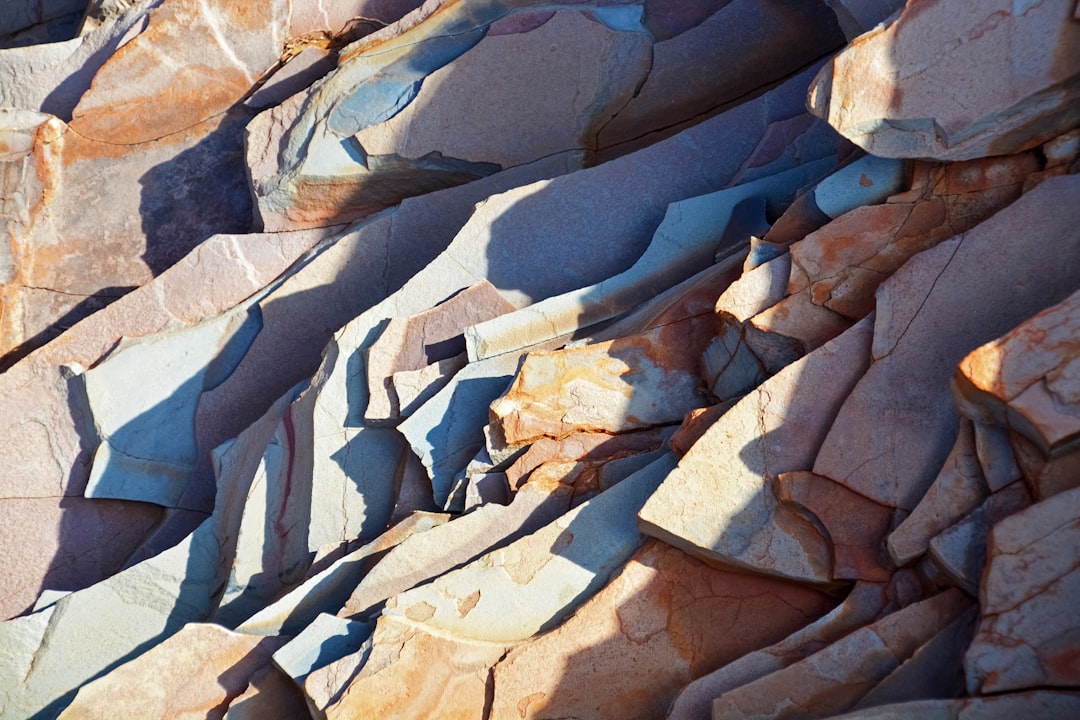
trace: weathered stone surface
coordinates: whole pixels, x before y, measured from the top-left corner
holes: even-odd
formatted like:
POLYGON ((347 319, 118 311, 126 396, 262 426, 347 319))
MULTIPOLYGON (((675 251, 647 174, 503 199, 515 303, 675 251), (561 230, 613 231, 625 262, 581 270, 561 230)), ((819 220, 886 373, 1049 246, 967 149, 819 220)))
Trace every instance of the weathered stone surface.
POLYGON ((542 353, 528 353, 510 389, 491 405, 492 421, 498 423, 507 444, 524 444, 544 437, 559 438, 578 432, 618 433, 677 423, 687 411, 707 404, 700 390, 699 357, 715 328, 714 317, 710 314, 663 326, 644 334, 600 343, 542 353))
POLYGON ((511 353, 469 364, 448 381, 442 389, 398 426, 400 433, 407 439, 412 450, 420 459, 430 477, 435 502, 439 507, 460 511, 464 496, 464 472, 470 460, 483 445, 482 428, 487 424, 488 416, 487 408, 509 384, 519 364, 518 354, 511 353))
POLYGON ((1072 19, 1072 2, 1011 4, 1002 0, 993 3, 969 2, 960 9, 955 4, 941 1, 906 7, 894 23, 873 30, 837 56, 816 79, 810 93, 809 107, 849 138, 873 154, 886 157, 917 157, 953 160, 1012 153, 1041 143, 1077 125, 1077 98, 1080 91, 1080 60, 1066 49, 1080 42, 1080 29, 1072 19), (957 88, 950 78, 967 77, 964 88, 957 88))
POLYGON ((835 716, 833 720, 1007 720, 1024 716, 1063 720, 1073 717, 1080 709, 1080 694, 1061 691, 1040 690, 1035 691, 974 698, 913 701, 875 707, 835 716))
POLYGON ((664 457, 539 530, 427 584, 399 594, 388 602, 382 617, 403 618, 445 636, 497 644, 512 644, 550 627, 604 586, 610 574, 643 542, 635 523, 636 512, 674 464, 669 457, 664 457))
POLYGON ((481 555, 536 531, 569 510, 570 493, 568 488, 543 488, 527 485, 516 494, 509 506, 489 505, 481 507, 443 527, 405 540, 400 547, 389 552, 355 587, 341 610, 342 615, 352 617, 365 616, 389 598, 474 560, 481 555))
MULTIPOLYGON (((744 0, 722 4, 698 25, 654 44, 651 64, 640 86, 597 135, 596 144, 602 150, 626 152, 620 146, 641 146, 643 136, 654 142, 673 133, 680 125, 712 113, 755 88, 775 82, 831 51, 843 41, 835 16, 826 4, 813 0, 790 3, 781 9, 744 0), (745 50, 734 58, 728 51, 734 44, 745 50)), ((646 24, 653 16, 655 3, 646 3, 646 24)), ((698 3, 699 10, 710 3, 698 3)))
POLYGON ((408 318, 392 318, 372 346, 366 349, 366 367, 368 379, 369 399, 365 415, 365 420, 394 420, 401 416, 400 400, 394 390, 394 374, 402 371, 422 369, 432 364, 453 358, 464 350, 465 341, 462 335, 467 327, 514 310, 514 306, 504 299, 490 283, 483 281, 460 292, 430 310, 408 318))
POLYGON ((274 667, 267 667, 254 673, 250 679, 246 690, 231 701, 221 720, 289 720, 303 716, 307 711, 307 706, 302 695, 296 686, 287 677, 274 667))
POLYGON ((506 470, 506 476, 511 488, 517 490, 528 480, 531 473, 545 463, 556 462, 592 461, 605 462, 615 458, 659 449, 671 432, 668 428, 656 428, 637 432, 613 434, 601 433, 574 433, 563 438, 542 437, 531 444, 506 470))
POLYGON ((147 2, 139 2, 123 14, 79 37, 57 42, 15 48, 6 46, 0 51, 0 107, 29 109, 51 114, 65 121, 70 120, 72 111, 81 97, 89 88, 96 72, 126 40, 141 30, 149 10, 147 2))
POLYGON ((893 613, 834 642, 822 650, 786 668, 723 694, 713 702, 713 718, 717 720, 754 717, 798 717, 825 718, 849 710, 872 688, 896 669, 920 647, 952 622, 969 606, 960 592, 951 590, 893 613))
POLYGON ((713 569, 669 546, 651 539, 607 586, 560 627, 512 650, 494 669, 492 716, 536 718, 659 718, 679 687, 707 670, 771 642, 815 619, 832 604, 823 593, 782 581, 713 569))
POLYGON ((939 698, 945 699, 962 696, 964 692, 964 678, 962 664, 963 655, 971 641, 978 616, 977 608, 971 607, 920 647, 895 670, 865 695, 855 708, 866 708, 912 700, 939 698))
POLYGON ((72 702, 58 717, 68 720, 83 718, 150 717, 166 719, 206 717, 225 708, 245 690, 254 672, 268 663, 271 655, 284 641, 277 638, 236 634, 212 624, 189 624, 173 636, 143 654, 82 687, 72 702))
POLYGON ((976 454, 973 426, 969 420, 961 419, 956 441, 937 476, 913 511, 888 537, 887 546, 891 559, 899 566, 905 565, 926 552, 932 539, 976 508, 989 495, 976 454))
POLYGON ((916 256, 879 287, 873 349, 874 363, 845 402, 812 468, 883 504, 912 510, 930 485, 953 444, 957 418, 947 384, 957 364, 968 352, 1016 325, 1023 318, 1066 297, 1075 289, 1075 275, 1060 258, 1080 253, 1080 239, 1068 229, 1080 222, 1080 211, 1074 213, 1061 202, 1080 188, 1080 181, 1072 176, 1049 179, 977 227, 916 256), (1008 286, 1014 290, 1006 296, 996 289, 1008 286), (1028 283, 1024 279, 1039 276, 1039 283, 1028 283))
POLYGON ((873 502, 824 477, 807 472, 781 473, 776 479, 774 486, 778 500, 796 506, 799 511, 808 513, 825 529, 827 538, 832 548, 833 579, 844 580, 888 581, 893 567, 882 556, 882 542, 892 523, 893 510, 873 502))
POLYGON ((641 530, 713 562, 773 575, 814 582, 832 581, 832 550, 826 537, 812 522, 780 505, 769 483, 781 473, 809 468, 832 417, 869 362, 871 322, 867 320, 782 371, 743 399, 711 426, 687 453, 640 513, 641 530))
POLYGON ((6 365, 59 334, 65 328, 161 272, 213 233, 246 231, 250 224, 250 203, 239 146, 239 129, 244 118, 234 113, 218 114, 166 136, 131 145, 88 139, 52 116, 0 109, 1 133, 20 136, 4 143, 19 150, 3 159, 12 180, 23 175, 34 178, 26 196, 5 188, 4 194, 16 202, 4 207, 3 220, 12 243, 1 289, 5 316, 0 331, 0 349, 6 365), (207 174, 217 178, 212 188, 201 182, 207 174), (193 203, 203 208, 198 214, 185 212, 193 203))
POLYGON ((1008 427, 1026 437, 1048 455, 1058 455, 1072 449, 1080 431, 1080 390, 1076 378, 1080 364, 1080 293, 1074 293, 1060 303, 1044 310, 998 339, 976 349, 960 362, 954 384, 962 411, 980 421, 1008 427))
MULTIPOLYGON (((833 162, 826 159, 771 176, 699 197, 672 203, 668 208, 648 247, 634 265, 624 272, 593 285, 534 303, 513 313, 479 324, 465 332, 470 359, 476 360, 528 346, 617 316, 638 306, 663 290, 687 279, 714 258, 737 254, 747 240, 743 237, 729 238, 725 234, 741 206, 753 202, 772 208, 783 205, 798 188, 832 167, 833 162)), ((730 262, 727 282, 738 278, 737 265, 730 262)))
MULTIPOLYGON (((742 334, 747 346, 769 367, 763 335, 769 336, 771 345, 783 338, 794 340, 803 352, 817 347, 872 311, 876 287, 913 255, 970 228, 1019 197, 1024 180, 1039 164, 1034 152, 1000 158, 989 158, 942 166, 928 165, 917 167, 910 191, 892 197, 883 205, 860 205, 790 245, 792 267, 786 297, 751 318, 742 334)), ((835 209, 843 208, 842 198, 835 209)))
POLYGON ((712 701, 724 693, 775 672, 803 659, 851 632, 875 620, 886 607, 885 588, 881 585, 857 583, 842 603, 818 620, 793 633, 778 643, 763 649, 749 652, 688 684, 673 701, 666 720, 693 720, 711 715, 712 701))
POLYGON ((357 652, 370 641, 371 628, 367 623, 347 620, 323 612, 305 623, 303 630, 273 653, 273 664, 298 685, 303 686, 307 677, 331 664, 357 652))
POLYGON ((1076 638, 1079 631, 1075 609, 1080 598, 1080 575, 1076 560, 1080 553, 1080 489, 1070 489, 1001 521, 994 528, 989 540, 986 574, 980 587, 981 620, 974 640, 965 657, 968 693, 988 693, 1050 686, 1069 687, 1077 685, 1076 638))
POLYGON ((402 618, 383 616, 379 621, 372 639, 372 649, 364 664, 336 699, 326 707, 326 717, 330 720, 364 717, 399 718, 437 717, 460 720, 482 717, 487 701, 487 680, 491 667, 506 653, 507 645, 461 639, 427 632, 423 627, 402 618))
POLYGON ((415 534, 426 532, 448 521, 449 517, 443 514, 417 513, 399 523, 378 538, 337 560, 329 567, 306 580, 300 585, 247 619, 236 628, 238 632, 265 635, 296 635, 321 613, 335 613, 342 608, 353 589, 376 563, 380 556, 415 534))

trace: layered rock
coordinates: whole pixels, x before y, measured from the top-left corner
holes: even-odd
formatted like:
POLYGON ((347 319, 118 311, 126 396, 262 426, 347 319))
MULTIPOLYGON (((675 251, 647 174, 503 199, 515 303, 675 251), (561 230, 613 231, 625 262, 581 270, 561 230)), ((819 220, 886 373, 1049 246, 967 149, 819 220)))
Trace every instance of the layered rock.
POLYGON ((1080 122, 1075 110, 1077 21, 1072 3, 684 0, 359 0, 90 2, 37 0, 0 12, 0 214, 0 417, 5 418, 0 487, 0 716, 13 717, 422 718, 1073 717, 1077 707, 1077 412, 1080 122))

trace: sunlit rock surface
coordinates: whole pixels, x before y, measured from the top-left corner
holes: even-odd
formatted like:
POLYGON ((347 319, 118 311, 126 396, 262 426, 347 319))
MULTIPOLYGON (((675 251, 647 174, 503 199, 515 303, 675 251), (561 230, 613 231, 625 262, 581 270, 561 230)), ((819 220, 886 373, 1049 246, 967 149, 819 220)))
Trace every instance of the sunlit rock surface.
POLYGON ((456 718, 478 720, 671 718, 1075 718, 1080 711, 1077 532, 1080 462, 1080 116, 1077 112, 1080 18, 1074 1, 732 0, 256 0, 9 0, 0 13, 0 718, 456 718))

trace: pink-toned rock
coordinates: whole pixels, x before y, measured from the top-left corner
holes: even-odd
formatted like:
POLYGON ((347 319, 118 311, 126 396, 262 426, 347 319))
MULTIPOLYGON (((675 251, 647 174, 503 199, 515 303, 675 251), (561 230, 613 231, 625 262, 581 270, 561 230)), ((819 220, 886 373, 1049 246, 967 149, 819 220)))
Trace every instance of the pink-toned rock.
MULTIPOLYGON (((649 71, 650 40, 644 33, 622 32, 605 25, 602 19, 576 9, 554 10, 544 7, 521 10, 504 21, 496 20, 482 40, 463 54, 427 76, 413 101, 387 121, 361 129, 352 138, 367 156, 394 156, 420 158, 434 154, 476 163, 493 163, 502 168, 519 165, 556 152, 596 145, 595 134, 628 102, 649 71), (551 51, 557 41, 558 52, 551 51)), ((456 12, 452 2, 445 11, 456 12)))
POLYGON ((500 425, 507 444, 523 444, 544 437, 561 438, 578 431, 616 433, 676 423, 691 409, 707 404, 701 390, 699 358, 715 327, 712 315, 704 315, 657 328, 641 335, 544 353, 530 353, 525 359, 509 391, 491 405, 492 420, 500 425))
POLYGON ((531 444, 506 470, 507 479, 512 489, 516 489, 529 479, 529 475, 544 463, 555 462, 593 461, 604 462, 611 459, 655 450, 661 447, 671 431, 667 428, 657 428, 635 432, 614 434, 600 433, 575 433, 560 439, 542 437, 531 444))
POLYGON ((342 720, 358 718, 384 718, 388 720, 404 720, 423 717, 437 717, 449 720, 473 720, 484 715, 488 694, 487 686, 490 670, 509 647, 498 643, 476 642, 428 633, 423 628, 402 619, 384 616, 379 620, 372 638, 372 649, 366 660, 338 697, 325 708, 327 720, 342 720))
POLYGON ((749 651, 765 646, 817 618, 833 604, 828 596, 810 589, 778 580, 715 570, 675 549, 653 539, 631 558, 621 573, 561 627, 512 650, 494 669, 492 717, 605 719, 610 718, 656 718, 662 714, 680 687, 713 667, 729 662, 749 651))
POLYGON ((703 434, 638 514, 641 530, 712 562, 751 571, 824 584, 832 581, 832 551, 825 533, 812 521, 778 501, 770 485, 779 474, 809 468, 833 416, 868 364, 872 322, 868 319, 775 375, 736 404, 703 434))
POLYGON ((1075 288, 1075 274, 1064 258, 1080 253, 1080 236, 1071 231, 1080 221, 1080 207, 1074 211, 1064 200, 1080 191, 1080 176, 1050 178, 975 228, 914 257, 878 288, 873 350, 874 363, 845 402, 816 459, 813 471, 827 476, 876 501, 909 510, 915 507, 942 466, 954 442, 958 419, 949 388, 950 377, 966 353, 1001 334, 1035 312, 1068 296, 1075 288), (1000 291, 1003 286, 1014 289, 1007 294, 1000 291), (1038 276, 1038 284, 1025 280, 1038 276))
POLYGON ((412 587, 422 584, 474 559, 540 528, 570 509, 571 490, 566 487, 544 487, 526 484, 514 497, 508 506, 494 504, 481 507, 443 526, 409 538, 388 554, 358 582, 339 613, 343 617, 365 617, 389 598, 412 587))
POLYGON ((284 642, 277 638, 236 634, 215 625, 190 624, 177 634, 81 688, 69 706, 59 715, 63 719, 137 717, 171 719, 202 718, 224 710, 232 700, 244 692, 252 675, 269 662, 271 654, 284 642))
POLYGON ((894 563, 899 566, 905 565, 926 552, 932 539, 976 508, 987 497, 988 492, 976 454, 972 423, 965 418, 960 420, 960 426, 956 441, 937 476, 913 511, 888 537, 887 548, 894 563))
POLYGON ((865 695, 855 708, 868 708, 887 704, 933 698, 949 698, 962 696, 964 692, 963 655, 971 641, 978 616, 978 608, 970 607, 916 650, 913 654, 865 695))
POLYGON ((1080 451, 1075 450, 1066 452, 1057 457, 1047 457, 1038 446, 1019 433, 1010 432, 1010 444, 1024 480, 1036 498, 1043 499, 1075 485, 1076 478, 1080 473, 1080 451))
MULTIPOLYGON (((774 7, 747 0, 737 0, 721 5, 698 25, 654 44, 651 65, 641 85, 629 100, 598 133, 597 146, 608 152, 626 152, 625 146, 641 146, 643 136, 652 142, 672 134, 683 125, 697 121, 756 88, 768 85, 841 45, 843 36, 832 8, 816 0, 804 0, 774 7), (733 46, 742 50, 734 57, 730 51, 733 46)), ((646 25, 653 19, 653 7, 665 3, 652 3, 646 11, 646 25)), ((693 3, 696 12, 706 11, 712 3, 693 3)))
POLYGON ((917 649, 956 619, 970 605, 958 591, 950 590, 927 600, 908 606, 848 635, 809 657, 782 670, 723 694, 713 702, 713 720, 730 720, 754 717, 794 718, 826 718, 853 708, 862 697, 915 653, 917 649))
POLYGON ((688 684, 674 699, 666 720, 693 720, 710 717, 712 701, 724 693, 782 669, 809 656, 855 630, 874 621, 886 607, 887 602, 884 585, 857 583, 842 603, 818 620, 793 633, 778 643, 763 649, 747 653, 718 669, 688 684))
MULTIPOLYGON (((911 190, 891 197, 885 204, 857 207, 790 246, 792 267, 787 290, 788 296, 747 321, 754 330, 797 340, 807 351, 818 347, 873 310, 876 287, 912 256, 976 225, 1019 197, 1025 177, 1040 166, 1034 152, 999 158, 981 159, 947 165, 925 164, 917 168, 911 190)), ((766 355, 751 342, 760 335, 747 332, 746 337, 757 356, 766 355)))
POLYGON ((886 157, 920 157, 954 161, 1015 152, 1035 146, 1077 125, 1079 58, 1070 50, 1080 42, 1080 27, 1072 20, 1074 2, 1033 3, 987 2, 969 0, 961 5, 938 0, 907 6, 896 21, 860 37, 824 69, 811 88, 808 106, 853 141, 873 154, 886 157), (954 82, 957 76, 968 79, 961 87, 954 82))
MULTIPOLYGON (((1037 446, 1046 457, 1058 457, 1072 452, 1080 435, 1080 291, 1058 304, 1044 310, 998 339, 979 347, 961 361, 954 379, 954 387, 963 412, 981 421, 1007 427, 1022 435, 1037 446)), ((1054 487, 1035 487, 1042 497, 1065 489, 1067 485, 1054 487)))
POLYGON ((930 543, 928 556, 954 585, 963 589, 971 595, 976 597, 987 556, 987 537, 992 527, 999 521, 1031 505, 1031 497, 1023 483, 1016 482, 994 493, 968 515, 935 537, 930 543))
POLYGON ((369 399, 365 417, 368 421, 379 420, 395 420, 399 418, 401 405, 393 386, 394 373, 409 370, 419 370, 434 363, 452 358, 464 351, 463 331, 468 326, 514 310, 514 306, 502 297, 490 283, 483 281, 455 295, 430 310, 408 318, 392 318, 373 345, 366 352, 369 399))
POLYGON ((839 580, 887 581, 892 573, 892 565, 883 559, 882 541, 891 527, 894 511, 868 499, 827 478, 807 472, 781 473, 776 479, 775 488, 778 499, 808 513, 825 528, 833 553, 833 578, 839 580))
POLYGON ((302 695, 294 683, 279 671, 276 667, 270 666, 254 673, 249 681, 247 689, 241 694, 231 701, 221 720, 290 720, 303 717, 307 710, 307 706, 302 695))
POLYGON ((1080 488, 1074 488, 1060 493, 999 522, 992 530, 988 547, 988 561, 980 590, 981 620, 974 640, 965 658, 968 693, 983 694, 1043 687, 1074 687, 1080 684, 1080 663, 1077 658, 1077 639, 1080 635, 1080 619, 1075 611, 1080 604, 1080 488))
POLYGON ((678 429, 670 438, 669 444, 673 452, 680 458, 686 454, 697 440, 701 438, 711 425, 736 404, 736 398, 704 408, 694 409, 687 413, 678 429))

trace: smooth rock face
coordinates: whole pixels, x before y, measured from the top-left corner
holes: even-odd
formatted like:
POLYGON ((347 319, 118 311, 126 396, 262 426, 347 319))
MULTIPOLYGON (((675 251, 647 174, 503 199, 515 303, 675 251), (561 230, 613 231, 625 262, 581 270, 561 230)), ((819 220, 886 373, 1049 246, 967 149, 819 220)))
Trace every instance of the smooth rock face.
POLYGON ((842 603, 818 620, 793 633, 778 643, 760 650, 748 653, 688 684, 673 701, 667 716, 668 720, 690 720, 711 715, 712 700, 729 691, 780 670, 807 657, 827 645, 876 619, 886 605, 885 588, 881 585, 857 583, 842 603))
POLYGON ((956 441, 937 476, 919 503, 908 517, 889 535, 887 545, 890 556, 897 565, 904 565, 925 552, 934 537, 970 512, 987 496, 988 492, 976 454, 974 432, 971 422, 962 418, 956 441))
POLYGON ((832 549, 828 540, 813 523, 781 506, 769 484, 781 473, 809 468, 824 436, 823 430, 868 363, 871 325, 869 319, 779 373, 730 409, 695 443, 640 512, 641 530, 709 561, 766 574, 814 582, 832 581, 832 549))
POLYGON ((965 658, 968 692, 975 694, 1051 686, 1077 686, 1080 671, 1076 662, 1076 638, 1079 632, 1075 610, 1080 599, 1080 571, 1077 566, 1080 537, 1080 524, 1077 520, 1080 489, 1071 489, 998 522, 991 532, 985 578, 980 588, 981 618, 975 638, 965 658))
POLYGON ((848 635, 798 663, 722 695, 713 704, 713 718, 720 720, 750 717, 829 717, 852 708, 869 690, 886 677, 921 646, 953 621, 968 605, 959 591, 951 590, 925 601, 909 606, 848 635))
POLYGON ((650 718, 662 716, 676 689, 705 671, 779 638, 813 619, 830 606, 828 597, 813 590, 774 579, 715 570, 665 544, 651 539, 610 583, 561 627, 512 650, 495 668, 492 716, 538 718, 650 718))
POLYGON ((206 717, 241 694, 256 670, 267 664, 273 651, 282 643, 281 639, 232 633, 216 625, 191 624, 169 639, 80 689, 74 700, 59 717, 64 719, 133 717, 184 718, 206 717))
POLYGON ((1075 279, 1069 264, 1060 262, 1061 253, 1071 257, 1079 251, 1076 234, 1069 231, 1080 219, 1060 204, 1080 188, 1080 183, 1073 177, 1050 179, 972 230, 916 256, 879 288, 873 348, 874 363, 845 402, 812 468, 879 502, 908 510, 914 508, 940 469, 953 442, 957 419, 948 385, 954 367, 968 352, 1016 325, 1023 318, 1070 295, 1075 279), (1014 290, 1006 297, 994 289, 1005 285, 1014 290), (1037 275, 1039 283, 1026 282, 1037 275))
POLYGON ((959 7, 943 0, 908 6, 893 24, 873 30, 837 56, 815 81, 810 93, 809 108, 867 151, 885 157, 915 157, 951 160, 1012 153, 1044 142, 1077 124, 1077 94, 1080 90, 1080 59, 1066 49, 1080 41, 1080 29, 1071 16, 1074 9, 1071 2, 1022 3, 970 1, 959 7), (954 87, 949 78, 962 76, 969 79, 963 88, 954 87))

